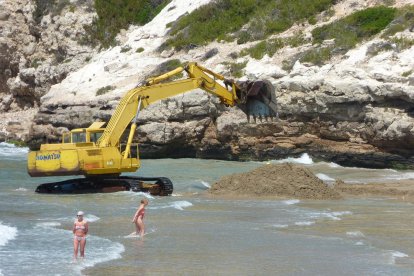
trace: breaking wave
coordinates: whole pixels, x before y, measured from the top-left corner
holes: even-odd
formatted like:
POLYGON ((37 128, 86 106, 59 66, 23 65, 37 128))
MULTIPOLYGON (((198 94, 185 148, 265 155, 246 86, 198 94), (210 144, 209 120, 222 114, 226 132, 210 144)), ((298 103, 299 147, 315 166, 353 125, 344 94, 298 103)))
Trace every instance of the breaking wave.
POLYGON ((9 158, 22 157, 26 156, 29 150, 27 147, 16 147, 15 145, 3 142, 1 142, 0 145, 0 157, 9 158))
POLYGON ((0 222, 0 246, 4 246, 11 240, 15 239, 18 231, 16 227, 9 226, 2 224, 1 220, 0 222))

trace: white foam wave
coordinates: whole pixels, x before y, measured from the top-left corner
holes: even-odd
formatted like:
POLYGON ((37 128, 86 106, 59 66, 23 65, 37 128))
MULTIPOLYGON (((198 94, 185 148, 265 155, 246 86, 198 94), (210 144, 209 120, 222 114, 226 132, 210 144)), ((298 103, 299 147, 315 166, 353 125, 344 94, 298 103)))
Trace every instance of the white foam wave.
POLYGON ((25 250, 17 250, 14 256, 18 259, 18 263, 28 263, 32 262, 39 265, 33 267, 35 272, 31 272, 31 267, 25 267, 20 274, 35 275, 45 275, 45 271, 47 275, 82 275, 81 271, 86 268, 94 266, 99 263, 121 258, 121 254, 126 250, 122 244, 107 239, 92 235, 88 235, 88 242, 85 259, 74 263, 69 263, 71 256, 68 246, 74 237, 72 231, 53 227, 60 224, 52 221, 45 221, 47 222, 37 223, 35 227, 31 229, 26 228, 22 230, 22 240, 27 242, 30 238, 30 242, 33 246, 25 248, 25 250), (50 271, 42 269, 38 266, 47 263, 54 263, 55 266, 50 267, 50 271), (44 235, 45 231, 44 227, 47 227, 47 235, 44 235), (49 246, 44 247, 45 243, 49 246))
POLYGON ((307 226, 315 224, 315 222, 313 221, 298 221, 300 222, 295 222, 295 225, 300 226, 307 226))
POLYGON ((309 165, 314 163, 311 157, 306 153, 305 153, 300 156, 301 157, 295 158, 289 157, 289 158, 277 160, 274 160, 266 162, 266 164, 275 163, 277 164, 282 163, 293 163, 309 165))
POLYGON ((85 220, 89 222, 94 222, 100 220, 100 218, 92 214, 88 214, 85 216, 85 220))
POLYGON ((180 197, 183 195, 178 193, 174 193, 170 195, 173 197, 180 197))
MULTIPOLYGON (((124 236, 120 236, 120 238, 127 238, 125 239, 134 238, 140 238, 140 235, 135 232, 132 232, 131 234, 124 236)), ((145 236, 149 235, 147 234, 155 233, 157 229, 150 229, 146 231, 144 235, 145 236)))
POLYGON ((148 193, 142 192, 124 191, 120 191, 118 192, 112 193, 113 195, 122 196, 140 197, 140 198, 144 197, 149 199, 153 199, 156 198, 152 196, 148 193))
POLYGON ((306 153, 304 153, 298 158, 287 158, 286 161, 288 162, 302 164, 312 164, 314 163, 311 157, 306 153))
POLYGON ((361 241, 359 241, 354 244, 356 245, 363 245, 365 244, 361 241))
POLYGON ((41 222, 43 223, 38 223, 37 222, 36 227, 45 228, 55 228, 61 225, 61 223, 57 222, 41 222))
POLYGON ((0 271, 0 276, 4 276, 2 273, 1 268, 0 271))
POLYGON ((345 183, 350 184, 359 184, 366 183, 366 181, 364 182, 365 181, 353 180, 346 180, 345 183))
POLYGON ((29 150, 27 147, 16 147, 15 145, 3 142, 1 142, 0 145, 0 156, 7 157, 19 157, 26 156, 29 150))
POLYGON ((328 176, 328 175, 321 173, 317 173, 316 176, 317 177, 322 180, 325 181, 335 181, 335 179, 328 176))
POLYGON ((271 226, 274 226, 272 227, 279 228, 286 228, 289 226, 286 224, 275 224, 271 226))
POLYGON ((335 212, 315 212, 310 214, 310 217, 314 219, 323 218, 327 218, 329 219, 338 221, 341 220, 340 216, 349 215, 353 213, 349 211, 337 211, 335 212))
POLYGON ((180 210, 182 210, 187 207, 193 206, 194 205, 190 202, 186 201, 176 201, 165 205, 157 206, 151 206, 147 208, 150 209, 157 209, 174 208, 180 210))
POLYGON ((385 179, 390 180, 399 180, 414 179, 414 172, 400 172, 395 175, 386 176, 385 179))
POLYGON ((131 193, 135 196, 144 197, 148 199, 153 199, 155 198, 148 193, 142 192, 133 192, 127 191, 127 193, 131 194, 131 193))
POLYGON ((393 253, 392 251, 392 256, 398 258, 410 257, 406 254, 398 251, 394 251, 393 253))
POLYGON ((331 213, 335 216, 337 216, 349 215, 354 214, 350 211, 338 211, 337 212, 333 212, 331 213))
POLYGON ((350 237, 356 237, 358 238, 365 237, 363 233, 359 231, 349 231, 345 233, 347 234, 346 235, 350 237))
MULTIPOLYGON (((106 262, 112 260, 119 259, 123 256, 120 255, 125 251, 125 247, 121 244, 116 242, 111 242, 112 244, 104 248, 103 247, 95 248, 94 249, 94 254, 89 253, 88 252, 85 260, 81 261, 74 267, 77 272, 79 273, 84 269, 88 267, 92 267, 99 263, 106 262), (91 257, 92 254, 92 259, 91 257)), ((108 241, 110 240, 103 239, 103 240, 108 241)))
POLYGON ((211 188, 211 186, 208 182, 202 181, 201 180, 201 184, 207 188, 211 188))
POLYGON ((327 165, 332 168, 337 168, 342 167, 340 165, 333 162, 331 162, 327 165))
POLYGON ((20 191, 25 192, 29 190, 25 188, 20 187, 14 190, 16 191, 20 191))
POLYGON ((4 246, 5 245, 11 240, 15 239, 18 231, 16 227, 9 226, 2 224, 1 220, 0 223, 0 246, 4 246))
MULTIPOLYGON (((88 222, 94 222, 100 220, 100 217, 96 216, 92 214, 86 214, 85 216, 84 214, 84 219, 88 222)), ((73 216, 63 217, 57 218, 53 218, 53 220, 63 221, 67 222, 68 221, 75 221, 76 219, 76 214, 73 216)), ((41 219, 44 220, 46 219, 41 219)))
POLYGON ((301 201, 297 199, 294 199, 290 200, 286 200, 282 202, 287 205, 292 205, 296 204, 300 202, 301 201))
POLYGON ((171 206, 174 208, 179 209, 177 210, 182 210, 187 207, 193 206, 194 205, 190 202, 186 201, 175 201, 177 202, 172 202, 171 206))
POLYGON ((410 256, 406 254, 398 251, 391 251, 390 253, 389 251, 390 257, 390 262, 391 264, 395 264, 398 257, 399 258, 405 258, 410 256))

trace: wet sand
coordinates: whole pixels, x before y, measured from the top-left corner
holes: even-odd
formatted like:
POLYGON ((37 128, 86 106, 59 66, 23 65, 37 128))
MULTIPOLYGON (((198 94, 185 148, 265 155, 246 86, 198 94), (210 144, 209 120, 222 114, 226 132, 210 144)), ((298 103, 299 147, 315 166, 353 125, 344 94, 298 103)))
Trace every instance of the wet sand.
POLYGON ((344 197, 351 198, 356 197, 360 198, 369 197, 385 197, 390 198, 401 201, 414 203, 414 178, 409 180, 402 180, 390 182, 376 182, 361 184, 346 184, 341 181, 337 181, 335 185, 335 189, 341 193, 344 197))

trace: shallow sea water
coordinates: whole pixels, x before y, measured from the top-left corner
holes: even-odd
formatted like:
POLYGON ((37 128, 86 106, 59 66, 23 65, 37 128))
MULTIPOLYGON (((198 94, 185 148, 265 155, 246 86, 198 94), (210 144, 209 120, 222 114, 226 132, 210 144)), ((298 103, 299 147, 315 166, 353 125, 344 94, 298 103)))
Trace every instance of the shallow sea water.
MULTIPOLYGON (((139 176, 168 176, 174 183, 174 195, 169 197, 153 197, 143 193, 123 192, 104 194, 70 195, 44 195, 33 193, 39 183, 60 180, 65 178, 30 178, 26 172, 26 158, 27 150, 0 143, 0 275, 220 275, 414 275, 414 204, 382 198, 354 199, 327 201, 307 201, 294 199, 272 200, 215 198, 208 195, 207 188, 223 175, 250 170, 264 164, 260 162, 234 162, 210 160, 182 159, 143 160, 139 176), (90 225, 90 233, 87 243, 85 261, 72 264, 72 238, 71 229, 77 210, 83 210, 90 225), (148 232, 143 241, 127 237, 134 229, 131 219, 142 197, 149 199, 145 220, 148 232)), ((346 168, 330 163, 314 163, 309 156, 305 155, 300 158, 270 162, 295 162, 303 164, 328 183, 339 177, 351 185, 358 182, 414 178, 414 171, 372 170, 356 168, 346 168)))

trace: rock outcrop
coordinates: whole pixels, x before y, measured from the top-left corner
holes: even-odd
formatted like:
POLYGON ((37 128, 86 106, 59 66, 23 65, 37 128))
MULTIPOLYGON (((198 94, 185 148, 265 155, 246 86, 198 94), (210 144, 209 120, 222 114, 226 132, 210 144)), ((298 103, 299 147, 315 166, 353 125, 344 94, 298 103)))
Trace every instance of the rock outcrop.
POLYGON ((82 1, 74 0, 63 5, 53 6, 54 2, 22 0, 6 0, 0 2, 0 129, 0 139, 10 138, 27 140, 32 120, 40 104, 40 98, 49 91, 51 85, 61 82, 69 72, 76 70, 94 54, 95 50, 79 43, 85 32, 83 26, 89 25, 96 14, 93 9, 93 0, 82 1))

